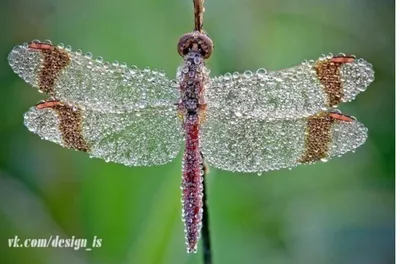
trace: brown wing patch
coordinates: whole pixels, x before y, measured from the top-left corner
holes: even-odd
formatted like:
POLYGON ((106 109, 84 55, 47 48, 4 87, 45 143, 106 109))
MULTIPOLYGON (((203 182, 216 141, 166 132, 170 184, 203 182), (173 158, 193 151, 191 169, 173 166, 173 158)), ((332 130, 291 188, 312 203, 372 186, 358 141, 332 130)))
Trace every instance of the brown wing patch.
POLYGON ((321 159, 327 157, 331 141, 331 129, 335 119, 325 112, 309 117, 307 121, 306 132, 306 141, 305 145, 306 147, 305 152, 299 160, 300 163, 307 163, 320 160, 321 159))
POLYGON ((34 42, 29 44, 29 48, 36 50, 43 55, 43 63, 39 72, 38 80, 39 90, 43 92, 52 96, 54 95, 54 85, 56 81, 61 70, 67 66, 70 62, 70 58, 69 54, 65 51, 61 50, 56 47, 49 44, 34 42))
POLYGON ((321 61, 318 61, 314 67, 316 71, 317 75, 319 79, 323 85, 325 91, 328 96, 328 105, 331 107, 339 104, 344 96, 343 89, 343 85, 341 79, 339 68, 342 64, 347 63, 353 62, 355 58, 352 56, 337 56, 330 59, 325 60, 321 61))
POLYGON ((307 120, 305 145, 306 147, 305 152, 299 160, 300 163, 307 163, 317 161, 328 156, 330 147, 332 140, 332 127, 335 122, 352 122, 355 120, 351 117, 337 112, 323 112, 310 117, 307 120))
POLYGON ((57 113, 59 120, 59 127, 65 147, 87 152, 91 151, 89 147, 82 135, 82 110, 78 108, 66 105, 58 101, 48 101, 39 104, 35 107, 38 109, 51 108, 57 113))

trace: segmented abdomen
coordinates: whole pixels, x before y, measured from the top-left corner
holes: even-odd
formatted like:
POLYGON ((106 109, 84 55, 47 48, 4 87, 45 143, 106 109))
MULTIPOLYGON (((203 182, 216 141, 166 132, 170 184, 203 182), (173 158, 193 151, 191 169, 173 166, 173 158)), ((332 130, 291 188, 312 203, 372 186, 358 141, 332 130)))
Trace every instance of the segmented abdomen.
POLYGON ((190 52, 184 57, 185 61, 183 66, 178 69, 178 79, 180 83, 181 98, 178 106, 180 114, 183 118, 183 123, 185 134, 185 149, 183 163, 182 189, 183 219, 185 226, 187 248, 188 252, 196 252, 197 248, 197 243, 200 237, 202 214, 202 194, 203 188, 202 184, 203 178, 203 174, 201 165, 202 161, 200 150, 200 132, 201 118, 205 110, 204 98, 203 97, 205 87, 204 86, 207 76, 207 72, 203 63, 203 58, 200 53, 190 52))

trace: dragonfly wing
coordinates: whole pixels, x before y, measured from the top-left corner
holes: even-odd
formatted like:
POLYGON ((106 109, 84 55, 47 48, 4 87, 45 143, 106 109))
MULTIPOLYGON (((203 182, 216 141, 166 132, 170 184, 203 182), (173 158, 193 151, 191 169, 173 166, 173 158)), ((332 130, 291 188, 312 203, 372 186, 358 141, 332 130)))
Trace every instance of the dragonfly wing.
POLYGON ((134 67, 128 67, 124 64, 103 62, 101 58, 96 60, 92 59, 91 54, 83 55, 81 51, 72 52, 70 47, 54 46, 48 43, 33 42, 14 47, 8 57, 9 63, 14 71, 28 83, 45 93, 61 101, 103 112, 128 112, 140 108, 170 105, 177 102, 179 97, 179 92, 174 82, 165 77, 163 72, 148 69, 140 70, 134 67))
POLYGON ((247 71, 242 74, 236 73, 213 78, 210 85, 205 94, 207 102, 210 108, 219 108, 221 112, 234 110, 238 115, 268 120, 284 118, 294 118, 310 116, 342 102, 352 101, 360 91, 364 91, 374 79, 374 72, 371 64, 362 59, 358 59, 348 56, 340 55, 336 56, 323 57, 316 61, 307 61, 295 67, 267 73, 263 68, 254 73, 247 71))
POLYGON ((52 101, 48 101, 31 108, 25 115, 25 124, 29 130, 37 134, 42 138, 72 149, 84 151, 97 158, 130 166, 147 166, 164 164, 172 160, 179 152, 182 140, 181 124, 173 107, 168 108, 164 107, 142 109, 131 113, 106 113, 90 110, 84 110, 78 107, 52 101))
POLYGON ((306 163, 311 163, 343 154, 356 148, 365 142, 367 135, 367 129, 362 124, 350 117, 334 112, 321 112, 313 116, 295 119, 280 119, 272 121, 260 120, 235 116, 233 112, 231 116, 221 115, 221 111, 210 109, 207 116, 207 121, 202 128, 202 151, 207 162, 212 166, 229 171, 248 172, 260 172, 292 167, 306 163))

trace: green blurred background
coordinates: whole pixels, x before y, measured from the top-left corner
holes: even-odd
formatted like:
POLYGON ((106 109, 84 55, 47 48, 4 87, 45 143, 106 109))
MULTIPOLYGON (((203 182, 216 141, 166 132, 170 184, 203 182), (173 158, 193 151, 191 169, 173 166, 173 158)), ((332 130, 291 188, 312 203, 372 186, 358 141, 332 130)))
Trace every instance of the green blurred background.
MULTIPOLYGON (((255 70, 262 67, 272 70, 296 65, 304 59, 316 59, 321 54, 343 52, 352 53, 373 63, 376 74, 376 81, 353 102, 340 106, 343 112, 355 116, 370 129, 367 143, 356 151, 324 163, 267 173, 262 176, 226 172, 212 168, 207 178, 212 246, 215 263, 334 264, 352 263, 375 264, 394 263, 394 173, 395 169, 394 76, 394 1, 351 0, 234 0, 226 1, 206 0, 205 28, 216 45, 209 65, 213 77, 229 71, 255 70)), ((185 248, 180 202, 181 155, 173 163, 160 167, 130 168, 89 158, 84 154, 62 148, 31 133, 23 125, 23 112, 45 97, 27 85, 13 73, 5 58, 14 45, 37 39, 50 39, 55 43, 62 42, 103 57, 108 61, 119 60, 142 67, 163 68, 172 79, 181 60, 176 51, 176 44, 179 36, 193 29, 192 0, 153 1, 145 0, 80 0, 62 1, 40 0, 1 0, 0 5, 0 85, 0 249, 0 263, 93 263, 97 264, 132 263, 146 264, 155 263, 202 263, 201 254, 187 255, 185 248), (102 238, 102 247, 91 251, 53 248, 8 248, 8 239, 16 235, 22 238, 41 238, 58 235, 65 237, 102 238)))

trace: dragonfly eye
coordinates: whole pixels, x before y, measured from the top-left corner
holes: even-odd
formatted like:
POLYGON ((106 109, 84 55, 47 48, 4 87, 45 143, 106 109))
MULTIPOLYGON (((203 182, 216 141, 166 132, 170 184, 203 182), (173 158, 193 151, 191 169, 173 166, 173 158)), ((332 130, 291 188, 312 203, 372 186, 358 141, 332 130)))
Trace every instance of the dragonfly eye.
POLYGON ((209 58, 212 52, 213 48, 213 43, 211 39, 206 35, 202 33, 198 32, 192 32, 186 34, 181 37, 179 41, 177 46, 178 52, 182 57, 186 55, 189 51, 196 51, 200 52, 205 59, 209 58))

